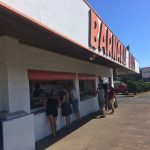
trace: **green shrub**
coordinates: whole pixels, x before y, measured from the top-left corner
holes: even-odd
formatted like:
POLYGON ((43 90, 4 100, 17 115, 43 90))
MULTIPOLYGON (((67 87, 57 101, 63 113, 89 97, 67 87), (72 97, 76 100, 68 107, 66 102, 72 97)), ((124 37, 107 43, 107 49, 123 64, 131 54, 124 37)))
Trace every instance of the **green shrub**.
POLYGON ((128 91, 130 93, 134 93, 134 94, 142 92, 145 92, 150 90, 150 83, 146 83, 139 81, 129 81, 131 80, 127 81, 128 91))
POLYGON ((137 91, 137 85, 135 81, 127 81, 128 92, 131 93, 135 93, 136 95, 137 91))

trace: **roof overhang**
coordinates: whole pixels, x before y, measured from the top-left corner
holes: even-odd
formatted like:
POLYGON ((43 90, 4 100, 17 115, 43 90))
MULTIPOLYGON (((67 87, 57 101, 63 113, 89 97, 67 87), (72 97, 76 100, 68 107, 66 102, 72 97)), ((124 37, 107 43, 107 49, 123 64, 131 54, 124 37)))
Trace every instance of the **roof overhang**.
MULTIPOLYGON (((96 54, 91 50, 89 48, 85 47, 74 41, 55 31, 35 20, 17 11, 2 3, 0 3, 0 32, 0 36, 10 36, 15 38, 19 40, 19 42, 25 44, 57 53, 69 56, 75 58, 90 62, 109 67, 114 68, 121 68, 125 70, 123 71, 130 71, 129 69, 122 66, 121 65, 111 61, 110 60, 96 54), (95 59, 91 61, 90 59, 92 55, 96 55, 95 59)), ((132 69, 131 72, 133 73, 132 69)))

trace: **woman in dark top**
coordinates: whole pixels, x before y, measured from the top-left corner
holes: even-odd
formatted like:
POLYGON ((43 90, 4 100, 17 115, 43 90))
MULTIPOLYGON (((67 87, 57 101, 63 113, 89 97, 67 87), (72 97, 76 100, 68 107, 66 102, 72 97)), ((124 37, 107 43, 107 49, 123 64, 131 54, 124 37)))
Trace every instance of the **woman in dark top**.
POLYGON ((63 115, 66 119, 66 126, 69 127, 70 127, 71 123, 71 119, 70 116, 72 113, 71 105, 69 99, 69 93, 66 87, 64 85, 64 87, 60 94, 60 98, 62 105, 61 104, 62 110, 62 117, 63 115))
POLYGON ((55 92, 53 91, 51 91, 51 92, 48 96, 46 108, 46 114, 49 119, 51 130, 51 131, 54 137, 55 135, 56 137, 56 132, 57 128, 56 121, 58 114, 58 110, 59 104, 57 96, 55 92))

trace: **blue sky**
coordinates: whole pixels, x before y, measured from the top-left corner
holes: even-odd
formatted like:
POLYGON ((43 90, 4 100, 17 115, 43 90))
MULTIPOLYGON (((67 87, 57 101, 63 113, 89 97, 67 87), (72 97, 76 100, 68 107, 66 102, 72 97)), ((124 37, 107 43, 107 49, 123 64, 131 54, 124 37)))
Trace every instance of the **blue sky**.
POLYGON ((140 65, 140 67, 146 67, 150 66, 150 0, 87 0, 90 5, 97 13, 120 40, 125 46, 130 45, 130 50, 132 54, 133 54, 140 65))

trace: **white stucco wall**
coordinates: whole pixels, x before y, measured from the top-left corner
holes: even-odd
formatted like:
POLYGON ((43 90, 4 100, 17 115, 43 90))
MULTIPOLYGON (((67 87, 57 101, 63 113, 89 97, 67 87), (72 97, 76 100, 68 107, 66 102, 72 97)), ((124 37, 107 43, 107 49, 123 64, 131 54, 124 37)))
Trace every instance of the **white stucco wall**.
MULTIPOLYGON (((4 55, 0 58, 1 64, 6 64, 7 70, 6 68, 8 75, 7 73, 8 87, 12 90, 9 91, 9 95, 14 94, 12 95, 16 95, 15 99, 16 97, 17 99, 18 93, 25 94, 19 96, 19 99, 22 99, 22 97, 29 97, 29 90, 28 92, 29 87, 27 73, 27 69, 44 70, 55 71, 64 72, 68 72, 94 74, 100 75, 106 77, 111 77, 111 68, 104 67, 102 66, 87 62, 77 59, 72 58, 67 56, 61 55, 44 50, 25 45, 21 44, 15 39, 8 37, 2 37, 1 39, 0 37, 0 41, 5 41, 5 42, 7 46, 4 46, 4 49, 0 49, 1 55, 4 50, 6 52, 4 57, 4 55), (14 86, 15 89, 13 89, 14 86), (12 89, 14 90, 13 92, 12 89)), ((24 110, 28 111, 28 108, 24 108, 24 110)), ((14 99, 13 96, 8 97, 14 99)), ((1 71, 0 75, 2 75, 1 71)), ((3 68, 2 71, 4 70, 3 68)))
POLYGON ((13 119, 14 120, 9 120, 5 121, 2 123, 3 129, 3 144, 4 150, 35 150, 35 143, 34 130, 33 119, 33 115, 31 114, 26 116, 25 116, 13 119))
MULTIPOLYGON (((27 74, 27 69, 44 70, 49 71, 68 72, 72 72, 77 74, 80 73, 91 74, 95 74, 104 77, 112 77, 112 69, 77 59, 72 58, 67 56, 61 55, 44 50, 29 46, 21 44, 15 39, 8 37, 0 37, 0 41, 4 41, 2 50, 1 48, 0 53, 5 52, 3 56, 4 59, 0 58, 0 62, 5 65, 7 72, 5 75, 6 81, 2 87, 2 88, 7 87, 4 101, 0 99, 0 102, 5 102, 9 112, 14 112, 19 110, 23 110, 29 112, 30 112, 30 107, 29 84, 29 80, 27 74)), ((38 140, 44 137, 50 133, 49 125, 46 119, 45 113, 40 114, 35 114, 34 117, 35 139, 38 140)), ((79 103, 80 113, 81 111, 81 117, 85 115, 98 110, 98 105, 96 97, 87 100, 79 103)), ((59 114, 58 121, 58 129, 65 125, 65 120, 59 114)), ((2 105, 1 111, 6 110, 5 105, 2 105)), ((78 87, 78 80, 74 81, 78 87)), ((0 97, 3 97, 3 93, 1 93, 0 97)), ((96 86, 98 83, 96 80, 96 86)), ((1 72, 0 75, 1 78, 1 72)), ((78 95, 79 98, 79 92, 78 95)), ((2 82, 2 77, 1 80, 2 82)))
MULTIPOLYGON (((54 71, 58 71, 80 73, 95 74, 108 77, 108 76, 111 77, 111 73, 110 68, 106 68, 98 65, 79 60, 56 54, 51 52, 45 51, 35 48, 20 44, 20 48, 22 51, 22 55, 23 61, 26 65, 24 66, 25 70, 30 69, 45 70, 54 71)), ((41 113, 43 114, 36 114, 35 117, 35 134, 36 140, 38 140, 44 137, 50 133, 49 125, 46 119, 45 113, 41 113), (44 129, 43 127, 44 124, 44 129)), ((98 105, 96 97, 92 97, 94 98, 79 103, 79 107, 81 114, 81 116, 85 116, 85 115, 98 110, 98 105)), ((57 121, 58 125, 58 129, 59 129, 65 125, 65 118, 62 117, 60 112, 57 121)), ((71 119, 74 119, 73 115, 71 119)))
POLYGON ((0 50, 1 57, 0 58, 1 65, 0 66, 2 69, 0 75, 0 79, 2 91, 1 98, 0 100, 2 104, 1 109, 0 111, 5 110, 5 111, 14 112, 18 110, 24 110, 28 112, 30 112, 30 103, 26 97, 29 97, 29 87, 26 70, 25 70, 23 61, 21 57, 21 52, 19 48, 18 40, 11 38, 5 37, 1 37, 0 40, 0 44, 2 48, 0 50))
MULTIPOLYGON (((4 107, 5 110, 8 110, 9 109, 8 94, 8 86, 7 82, 8 84, 7 74, 7 70, 6 65, 1 62, 0 63, 0 71, 1 69, 0 74, 0 109, 1 111, 4 107)), ((2 60, 1 58, 0 60, 2 60)))

